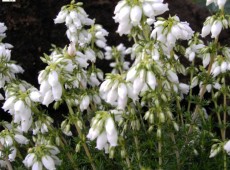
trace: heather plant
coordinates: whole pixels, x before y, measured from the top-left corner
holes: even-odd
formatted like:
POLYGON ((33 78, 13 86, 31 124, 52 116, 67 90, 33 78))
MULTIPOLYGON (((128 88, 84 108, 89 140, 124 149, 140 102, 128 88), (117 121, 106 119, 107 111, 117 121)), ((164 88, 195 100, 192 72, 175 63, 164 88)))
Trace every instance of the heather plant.
POLYGON ((230 142, 227 132, 229 124, 228 122, 230 90, 228 80, 230 68, 230 49, 227 44, 220 44, 219 39, 220 33, 230 27, 230 16, 223 11, 226 0, 207 0, 207 5, 214 4, 218 11, 207 18, 201 32, 194 32, 186 21, 181 21, 177 15, 162 19, 161 15, 169 10, 168 5, 161 0, 121 0, 117 5, 114 12, 114 19, 118 26, 117 33, 130 39, 132 45, 128 47, 121 43, 113 46, 108 45, 106 39, 109 33, 94 20, 89 18, 83 7, 83 3, 73 1, 68 5, 63 7, 54 20, 55 24, 65 24, 67 28, 66 34, 70 43, 64 47, 53 46, 50 54, 45 54, 41 59, 47 66, 39 72, 38 81, 40 87, 35 87, 27 82, 18 78, 16 74, 23 73, 23 68, 11 60, 11 50, 13 46, 4 42, 6 26, 0 22, 0 87, 4 92, 0 97, 3 102, 2 109, 11 115, 12 121, 2 120, 0 136, 0 169, 26 169, 39 170, 46 169, 50 170, 59 169, 158 169, 228 169, 230 150, 230 142), (104 73, 96 64, 97 59, 110 61, 111 73, 104 73), (57 120, 50 112, 50 108, 61 117, 57 120), (210 37, 209 42, 205 37, 210 37))

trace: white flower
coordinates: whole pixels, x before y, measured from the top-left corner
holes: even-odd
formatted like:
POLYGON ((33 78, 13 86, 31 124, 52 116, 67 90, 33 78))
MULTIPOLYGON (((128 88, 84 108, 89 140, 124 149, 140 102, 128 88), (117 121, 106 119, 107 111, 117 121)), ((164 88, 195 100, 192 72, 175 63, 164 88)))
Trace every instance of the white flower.
POLYGON ((157 84, 156 78, 152 71, 147 71, 147 84, 154 90, 157 84))
POLYGON ((17 150, 15 147, 12 147, 10 148, 11 152, 8 156, 9 161, 12 161, 10 162, 14 161, 16 156, 17 150))
POLYGON ((220 66, 218 66, 214 68, 212 73, 213 75, 213 77, 215 77, 219 75, 221 71, 221 70, 220 66))
POLYGON ((189 90, 189 85, 182 83, 180 83, 179 86, 179 88, 183 94, 188 94, 189 90))
POLYGON ((55 84, 56 85, 52 87, 52 91, 53 99, 56 101, 60 100, 62 95, 62 85, 58 82, 59 83, 55 84))
POLYGON ((142 7, 143 9, 144 16, 145 14, 147 17, 151 18, 155 16, 153 8, 151 4, 151 3, 148 2, 144 2, 142 7))
POLYGON ((92 128, 92 126, 89 130, 89 134, 88 132, 87 137, 88 138, 91 140, 93 140, 98 137, 98 136, 100 132, 97 128, 92 128))
POLYGON ((20 134, 16 134, 14 137, 15 140, 20 144, 28 144, 29 140, 24 136, 20 134))
POLYGON ((224 150, 228 153, 226 154, 230 154, 230 139, 229 141, 225 143, 224 148, 224 150))
POLYGON ((222 62, 220 68, 221 66, 221 72, 224 73, 226 72, 228 66, 227 62, 223 61, 225 62, 222 62))
POLYGON ((135 5, 137 6, 132 7, 130 13, 131 24, 134 26, 135 26, 139 25, 142 17, 142 8, 141 10, 140 6, 139 6, 135 5))
POLYGON ((211 27, 211 32, 212 36, 211 37, 213 38, 217 38, 219 35, 221 31, 223 26, 221 21, 219 20, 215 20, 217 21, 214 21, 213 25, 211 27))
POLYGON ((42 100, 42 96, 40 92, 38 91, 32 91, 29 95, 30 99, 35 102, 41 102, 42 100))
POLYGON ((204 25, 201 32, 201 36, 204 37, 206 37, 209 33, 210 35, 211 29, 211 24, 208 24, 204 25))
POLYGON ((174 83, 179 83, 179 81, 178 77, 175 72, 171 71, 173 70, 168 70, 167 73, 167 77, 169 80, 170 81, 174 83))
POLYGON ((71 42, 68 47, 67 52, 70 56, 74 56, 76 54, 76 50, 75 43, 73 42, 71 42))
POLYGON ((46 92, 44 98, 42 102, 42 104, 47 106, 48 108, 48 105, 54 101, 54 99, 53 95, 52 90, 50 90, 46 92))
POLYGON ((42 163, 39 161, 37 161, 33 164, 32 169, 33 170, 42 170, 42 163))
POLYGON ((81 111, 86 110, 88 107, 90 103, 90 99, 88 95, 85 95, 82 100, 80 106, 81 111))
POLYGON ((49 73, 48 77, 48 81, 51 86, 55 86, 58 82, 59 83, 58 77, 58 73, 54 70, 53 70, 49 73))
POLYGON ((207 66, 210 62, 210 53, 206 53, 205 55, 204 53, 203 59, 202 63, 203 61, 203 64, 204 68, 208 67, 207 66))
POLYGON ((107 134, 112 135, 116 130, 114 122, 112 118, 110 117, 106 119, 105 123, 105 127, 107 134))
POLYGON ((226 0, 217 0, 217 4, 219 8, 219 9, 223 9, 226 2, 226 0))
POLYGON ((24 165, 28 168, 32 166, 34 163, 36 155, 34 153, 30 153, 30 155, 29 153, 23 161, 24 165))
POLYGON ((14 105, 14 108, 15 112, 25 112, 23 111, 27 108, 26 107, 23 101, 22 100, 18 100, 14 105))
POLYGON ((97 149, 102 150, 104 147, 105 149, 105 147, 107 143, 107 136, 105 131, 103 132, 97 137, 96 146, 97 149))
POLYGON ((54 20, 55 25, 56 24, 60 23, 64 23, 65 21, 66 15, 67 17, 68 11, 67 10, 63 10, 59 12, 57 16, 54 20))
POLYGON ((117 146, 118 136, 118 134, 116 130, 115 131, 114 130, 112 134, 108 134, 107 132, 107 136, 108 142, 109 142, 111 146, 117 146))
POLYGON ((51 170, 56 170, 54 161, 52 157, 48 155, 46 155, 42 157, 42 162, 46 169, 51 170))
POLYGON ((123 99, 126 98, 127 98, 127 88, 125 84, 124 83, 120 83, 118 86, 118 96, 123 99))

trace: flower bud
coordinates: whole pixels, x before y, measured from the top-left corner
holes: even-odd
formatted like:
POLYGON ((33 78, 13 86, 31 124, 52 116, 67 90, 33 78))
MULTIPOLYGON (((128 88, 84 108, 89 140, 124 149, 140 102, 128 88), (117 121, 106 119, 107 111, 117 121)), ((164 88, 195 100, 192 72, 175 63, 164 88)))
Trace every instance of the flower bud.
POLYGON ((132 8, 130 12, 130 17, 132 25, 135 26, 139 25, 140 22, 142 17, 142 8, 141 10, 140 6, 137 6, 137 5, 133 7, 132 8))
POLYGON ((165 116, 163 112, 160 112, 159 115, 159 119, 161 123, 164 123, 165 121, 165 116))
POLYGON ((214 38, 217 38, 219 35, 221 31, 223 26, 221 21, 220 20, 216 20, 216 22, 215 20, 212 26, 211 25, 211 30, 212 36, 210 37, 214 38))

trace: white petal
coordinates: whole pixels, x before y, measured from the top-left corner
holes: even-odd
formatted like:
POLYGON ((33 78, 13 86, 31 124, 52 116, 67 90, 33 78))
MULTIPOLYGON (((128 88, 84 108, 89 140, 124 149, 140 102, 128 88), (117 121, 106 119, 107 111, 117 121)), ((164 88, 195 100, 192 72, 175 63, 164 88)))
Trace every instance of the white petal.
POLYGON ((56 169, 55 166, 54 160, 52 159, 53 158, 48 155, 42 157, 42 162, 46 169, 47 168, 49 170, 55 170, 56 169))

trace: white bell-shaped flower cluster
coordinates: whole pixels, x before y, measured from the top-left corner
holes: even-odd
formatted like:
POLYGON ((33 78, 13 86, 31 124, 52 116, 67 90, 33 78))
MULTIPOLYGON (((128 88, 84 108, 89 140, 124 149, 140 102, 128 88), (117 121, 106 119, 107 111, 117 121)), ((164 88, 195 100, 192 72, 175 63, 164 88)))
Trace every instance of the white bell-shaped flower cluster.
POLYGON ((152 39, 156 39, 161 42, 166 46, 168 47, 169 51, 171 51, 173 47, 174 47, 177 40, 187 40, 191 39, 194 33, 194 31, 190 28, 189 23, 185 22, 181 22, 178 16, 172 16, 174 17, 169 17, 169 19, 167 20, 162 19, 155 22, 154 25, 154 29, 151 34, 152 39))
POLYGON ((99 111, 96 115, 92 120, 91 128, 89 130, 87 137, 88 139, 93 140, 97 138, 96 144, 96 148, 100 150, 105 150, 105 153, 108 153, 109 149, 109 146, 114 147, 118 145, 117 143, 118 139, 118 134, 115 123, 113 119, 110 114, 110 113, 103 111, 99 111))
POLYGON ((62 85, 59 80, 59 74, 61 73, 56 70, 50 70, 49 72, 43 71, 41 71, 38 79, 39 81, 40 87, 40 91, 43 97, 42 105, 43 104, 47 106, 55 100, 56 101, 60 100, 62 95, 62 85))
POLYGON ((28 168, 32 167, 30 168, 33 170, 43 170, 43 167, 47 169, 48 170, 56 170, 56 166, 60 165, 61 163, 61 161, 56 155, 60 152, 58 148, 52 145, 41 145, 30 149, 30 153, 27 155, 23 161, 24 165, 28 168), (39 153, 38 151, 39 149, 39 153), (41 155, 42 153, 42 157, 41 155))
POLYGON ((15 79, 15 74, 19 73, 23 73, 24 69, 23 71, 22 67, 14 63, 11 59, 11 52, 10 48, 12 48, 12 45, 8 44, 4 44, 0 42, 0 59, 1 63, 0 70, 0 88, 4 87, 5 83, 8 82, 9 82, 15 79))
POLYGON ((211 75, 212 73, 213 77, 217 77, 220 73, 227 73, 225 72, 230 71, 230 62, 226 61, 219 61, 221 62, 215 61, 212 66, 211 71, 211 75))
POLYGON ((115 61, 110 63, 110 67, 112 67, 113 68, 111 72, 111 73, 115 74, 120 72, 120 70, 128 71, 130 63, 131 62, 125 61, 126 54, 127 55, 131 53, 131 48, 126 49, 126 48, 123 44, 119 44, 117 47, 113 47, 107 46, 105 49, 105 59, 108 60, 115 60, 115 61))
POLYGON ((49 128, 52 124, 53 123, 53 119, 50 116, 42 114, 40 116, 39 114, 38 120, 34 122, 33 132, 33 136, 34 135, 40 134, 38 133, 44 134, 48 132, 49 132, 49 128))
MULTIPOLYGON (((10 130, 6 129, 0 132, 0 146, 1 144, 0 158, 3 160, 7 159, 11 162, 15 160, 17 152, 17 150, 15 146, 16 143, 23 145, 28 144, 29 140, 20 132, 16 130, 10 130), (5 150, 10 150, 10 152, 7 156, 5 150)), ((1 162, 0 163, 0 167, 4 167, 5 163, 5 161, 1 162)))
POLYGON ((95 43, 97 47, 101 48, 105 48, 107 44, 106 43, 107 41, 105 37, 108 36, 109 33, 101 26, 101 25, 97 24, 95 25, 93 30, 94 30, 93 34, 95 37, 95 43))
POLYGON ((204 59, 205 60, 203 56, 201 56, 200 51, 206 46, 203 43, 203 41, 199 40, 195 35, 192 40, 191 38, 190 42, 189 40, 188 46, 185 51, 185 56, 190 62, 194 61, 194 60, 196 56, 203 59, 203 62, 204 68, 205 67, 208 65, 204 64, 204 63, 208 63, 206 62, 204 62, 204 59))
POLYGON ((6 100, 2 107, 4 111, 8 111, 13 117, 13 122, 17 124, 18 124, 18 129, 23 132, 28 132, 32 124, 33 120, 32 116, 33 114, 31 108, 34 103, 32 102, 40 102, 42 98, 40 92, 35 88, 29 84, 23 81, 22 81, 18 83, 12 83, 6 87, 6 91, 5 96, 6 96, 6 100))
POLYGON ((6 32, 7 28, 4 23, 1 23, 0 21, 0 43, 2 39, 6 37, 5 30, 6 32))
POLYGON ((6 32, 7 28, 4 23, 1 23, 0 21, 0 63, 1 61, 0 70, 0 88, 4 87, 6 82, 9 82, 15 79, 15 74, 19 73, 23 73, 24 69, 23 71, 22 67, 14 63, 15 62, 11 60, 11 51, 10 49, 14 47, 10 44, 6 43, 2 43, 2 39, 6 37, 5 30, 6 32))
POLYGON ((117 107, 119 109, 125 109, 127 102, 129 96, 131 99, 133 95, 131 94, 132 92, 130 84, 126 83, 120 75, 117 74, 113 75, 111 74, 107 76, 105 81, 101 84, 99 91, 100 91, 100 96, 108 103, 112 105, 117 107))
POLYGON ((211 33, 211 38, 217 38, 221 32, 223 28, 224 29, 227 29, 229 26, 229 24, 228 20, 221 15, 217 18, 216 16, 212 16, 208 17, 204 23, 204 25, 201 32, 201 36, 204 37, 205 37, 211 33))
POLYGON ((115 22, 120 24, 119 25, 117 31, 120 35, 126 34, 130 34, 132 29, 132 27, 137 27, 141 28, 141 21, 144 15, 149 18, 147 23, 151 23, 155 20, 155 16, 157 16, 164 13, 164 12, 168 10, 168 4, 163 4, 163 0, 157 0, 153 1, 145 0, 141 0, 136 3, 132 4, 127 0, 123 0, 119 2, 115 8, 114 14, 115 14, 114 18, 115 22))
POLYGON ((227 0, 207 0, 206 2, 206 6, 211 5, 209 4, 213 3, 218 6, 219 9, 224 9, 224 8, 226 1, 227 0))
POLYGON ((71 9, 66 8, 62 8, 62 9, 54 20, 55 24, 64 23, 67 27, 67 32, 66 32, 68 39, 72 42, 77 43, 80 39, 80 42, 89 42, 92 36, 85 30, 83 28, 86 24, 86 26, 90 26, 94 24, 94 22, 92 19, 88 18, 88 16, 82 7, 78 6, 77 5, 74 9, 70 8, 71 9), (82 41, 83 40, 85 41, 82 41))

